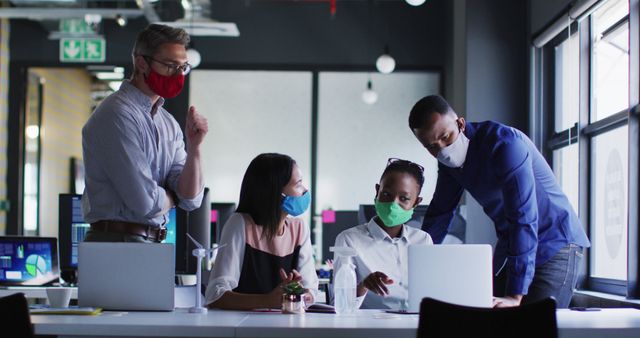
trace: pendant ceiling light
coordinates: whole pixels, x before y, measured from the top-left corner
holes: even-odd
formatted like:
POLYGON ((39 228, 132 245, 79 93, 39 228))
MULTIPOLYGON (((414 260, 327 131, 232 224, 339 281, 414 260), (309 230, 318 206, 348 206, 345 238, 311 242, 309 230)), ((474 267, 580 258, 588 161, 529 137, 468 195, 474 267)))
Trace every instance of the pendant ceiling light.
POLYGON ((199 66, 201 62, 201 55, 193 46, 187 50, 187 57, 188 61, 192 68, 195 68, 199 66))
POLYGON ((362 98, 363 102, 367 104, 372 105, 376 103, 378 98, 378 94, 374 91, 372 87, 372 82, 370 78, 367 83, 367 87, 365 91, 362 92, 362 98))
POLYGON ((388 74, 393 72, 395 68, 396 64, 394 58, 390 55, 388 46, 385 46, 384 53, 380 56, 378 58, 376 62, 376 67, 379 72, 384 74, 388 74))
POLYGON ((415 6, 419 6, 425 3, 427 1, 425 0, 404 0, 410 5, 415 6))

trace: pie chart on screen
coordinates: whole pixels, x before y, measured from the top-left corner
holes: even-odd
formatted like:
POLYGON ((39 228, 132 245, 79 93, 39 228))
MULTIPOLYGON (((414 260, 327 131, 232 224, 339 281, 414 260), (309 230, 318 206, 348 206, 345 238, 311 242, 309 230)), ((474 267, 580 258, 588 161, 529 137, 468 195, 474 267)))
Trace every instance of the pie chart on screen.
POLYGON ((33 254, 27 257, 25 266, 28 274, 33 277, 40 275, 43 275, 47 273, 47 264, 45 259, 41 256, 33 254))

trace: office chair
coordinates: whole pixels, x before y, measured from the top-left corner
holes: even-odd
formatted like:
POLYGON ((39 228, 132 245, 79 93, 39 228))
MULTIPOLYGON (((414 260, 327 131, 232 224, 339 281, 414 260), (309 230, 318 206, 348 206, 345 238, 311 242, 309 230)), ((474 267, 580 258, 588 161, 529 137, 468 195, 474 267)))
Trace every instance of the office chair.
POLYGON ((557 338, 556 305, 554 299, 548 298, 537 302, 510 308, 480 308, 457 305, 444 302, 429 298, 424 298, 421 303, 417 338, 430 337, 451 337, 522 338, 534 337, 557 338))
POLYGON ((12 332, 11 337, 28 338, 33 337, 33 329, 30 320, 30 316, 27 301, 23 293, 17 293, 12 295, 0 298, 0 326, 4 332, 12 332))

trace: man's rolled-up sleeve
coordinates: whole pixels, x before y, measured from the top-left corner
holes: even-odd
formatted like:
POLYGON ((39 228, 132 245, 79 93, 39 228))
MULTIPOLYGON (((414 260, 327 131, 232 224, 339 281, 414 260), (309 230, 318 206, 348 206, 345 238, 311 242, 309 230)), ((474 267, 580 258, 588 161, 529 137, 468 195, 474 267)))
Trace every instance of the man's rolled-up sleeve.
POLYGON ((200 207, 204 196, 204 187, 202 187, 197 195, 192 198, 186 198, 179 194, 178 183, 180 176, 183 171, 187 156, 185 149, 185 145, 182 139, 182 133, 178 131, 177 139, 175 142, 175 150, 174 159, 168 174, 166 181, 169 188, 174 192, 178 198, 177 205, 182 209, 188 211, 194 210, 200 207))

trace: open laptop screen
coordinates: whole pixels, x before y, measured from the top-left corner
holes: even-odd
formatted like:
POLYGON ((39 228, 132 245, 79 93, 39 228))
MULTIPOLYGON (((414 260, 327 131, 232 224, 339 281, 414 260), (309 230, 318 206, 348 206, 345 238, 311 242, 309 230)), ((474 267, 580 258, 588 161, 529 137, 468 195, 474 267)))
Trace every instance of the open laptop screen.
POLYGON ((59 273, 57 247, 57 239, 44 237, 22 237, 4 236, 0 238, 0 285, 44 285, 59 281, 59 273))

